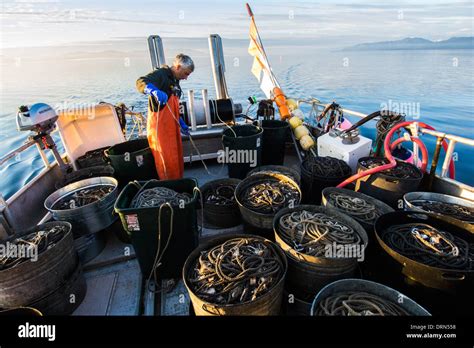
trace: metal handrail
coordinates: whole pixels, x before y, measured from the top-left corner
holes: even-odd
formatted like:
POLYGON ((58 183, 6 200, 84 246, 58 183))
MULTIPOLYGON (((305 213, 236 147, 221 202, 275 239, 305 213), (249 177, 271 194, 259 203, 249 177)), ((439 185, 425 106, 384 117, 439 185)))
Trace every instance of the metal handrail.
MULTIPOLYGON (((446 177, 448 173, 449 169, 449 164, 451 160, 454 153, 455 145, 458 143, 460 143, 474 147, 474 139, 459 136, 441 132, 418 127, 418 122, 417 124, 415 120, 415 132, 429 135, 433 136, 437 138, 448 139, 448 146, 443 164, 442 166, 441 177, 446 177)), ((363 118, 369 115, 363 113, 347 109, 342 108, 343 113, 363 118)), ((324 107, 327 105, 320 102, 316 99, 313 98, 309 100, 298 100, 299 104, 301 102, 315 105, 319 107, 324 107)), ((413 147, 413 152, 416 164, 418 156, 418 147, 414 142, 413 147)), ((372 120, 376 120, 379 118, 375 118, 372 120)), ((413 135, 417 137, 417 134, 413 135)))

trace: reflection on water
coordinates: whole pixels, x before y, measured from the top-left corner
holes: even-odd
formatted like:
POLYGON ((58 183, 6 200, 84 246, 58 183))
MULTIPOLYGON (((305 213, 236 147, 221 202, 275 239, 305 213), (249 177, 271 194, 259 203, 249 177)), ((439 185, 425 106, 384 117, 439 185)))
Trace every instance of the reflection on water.
MULTIPOLYGON (((471 50, 439 51, 396 51, 352 52, 322 50, 314 47, 295 46, 286 48, 267 45, 267 51, 279 82, 288 96, 305 98, 311 96, 316 97, 324 102, 335 100, 346 108, 368 113, 378 110, 382 104, 405 108, 411 117, 416 117, 442 131, 470 137, 474 137, 474 78, 472 72, 474 68, 474 58, 471 50)), ((146 98, 135 90, 135 79, 149 71, 151 66, 147 51, 135 50, 124 53, 117 51, 105 52, 70 52, 62 57, 33 59, 26 55, 20 59, 7 53, 1 58, 2 80, 1 84, 0 135, 0 156, 23 143, 27 134, 17 132, 14 115, 19 105, 44 102, 54 106, 72 106, 82 103, 96 103, 102 101, 113 103, 123 102, 129 106, 135 106, 135 111, 146 111, 146 98)), ((247 52, 247 44, 228 44, 224 41, 226 57, 226 76, 229 92, 233 99, 246 105, 246 98, 251 95, 264 97, 250 71, 252 61, 247 52)), ((179 51, 189 54, 195 59, 196 71, 181 85, 185 91, 190 88, 196 91, 207 88, 211 97, 215 96, 206 41, 196 41, 183 44, 165 45, 168 61, 179 51)), ((6 198, 10 196, 42 169, 42 161, 33 148, 0 168, 0 191, 6 198)), ((474 186, 472 152, 467 146, 457 145, 457 178, 474 186)), ((362 130, 367 136, 374 133, 373 125, 362 130)), ((433 148, 435 140, 424 136, 425 143, 433 148)))

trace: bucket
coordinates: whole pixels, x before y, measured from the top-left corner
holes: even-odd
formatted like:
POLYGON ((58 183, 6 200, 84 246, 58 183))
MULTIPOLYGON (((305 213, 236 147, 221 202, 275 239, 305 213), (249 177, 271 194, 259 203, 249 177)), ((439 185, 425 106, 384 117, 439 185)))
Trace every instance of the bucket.
POLYGON ((167 240, 169 239, 169 244, 163 256, 158 273, 158 279, 175 278, 180 276, 184 262, 189 254, 198 244, 197 214, 196 210, 198 197, 197 180, 190 178, 175 180, 151 180, 147 182, 129 183, 120 194, 115 205, 115 211, 119 214, 123 227, 131 237, 132 244, 135 250, 143 277, 148 277, 153 267, 158 248, 158 237, 160 237, 161 243, 160 253, 162 253, 167 240), (133 199, 139 191, 156 187, 163 187, 171 189, 179 193, 187 193, 191 195, 191 201, 180 207, 173 207, 173 217, 171 221, 171 210, 166 206, 162 209, 161 236, 158 236, 159 228, 159 207, 131 208, 130 206, 133 199), (172 220, 172 233, 170 237, 170 224, 172 220))
POLYGON ((303 194, 303 203, 308 204, 314 204, 318 205, 321 204, 322 190, 327 187, 335 187, 351 175, 351 168, 344 161, 331 157, 315 157, 309 156, 301 163, 301 186, 303 194), (329 167, 331 171, 324 173, 315 172, 314 165, 321 163, 329 167), (335 172, 330 168, 338 168, 335 172))
POLYGON ((238 125, 224 130, 222 140, 224 148, 224 152, 228 166, 228 174, 230 178, 244 179, 248 172, 261 164, 262 148, 261 144, 262 140, 263 129, 253 125, 247 124, 249 125, 238 125))
POLYGON ((247 189, 260 183, 267 182, 276 182, 285 183, 288 187, 297 192, 297 197, 291 202, 285 202, 281 209, 290 205, 296 206, 300 203, 301 197, 301 191, 297 183, 286 175, 275 173, 259 173, 250 176, 243 180, 237 187, 235 193, 237 202, 244 221, 252 227, 259 229, 272 230, 273 228, 273 219, 276 213, 277 212, 267 213, 261 213, 253 210, 246 206, 243 201, 243 196, 247 189))
POLYGON ((431 213, 442 216, 446 219, 451 220, 454 222, 460 222, 464 224, 466 229, 471 231, 474 235, 474 202, 469 200, 454 196, 444 194, 429 192, 411 192, 404 195, 405 210, 412 211, 417 211, 431 213))
POLYGON ((338 221, 353 228, 360 238, 365 250, 368 243, 367 234, 361 225, 356 221, 350 217, 334 209, 326 207, 307 205, 301 205, 294 208, 286 208, 277 213, 273 221, 273 227, 277 244, 283 249, 288 260, 287 288, 291 289, 295 295, 300 298, 306 298, 315 294, 324 286, 336 280, 354 277, 358 272, 358 261, 356 257, 347 258, 337 257, 325 257, 308 255, 298 251, 282 237, 279 225, 281 217, 286 214, 303 210, 316 213, 322 213, 327 215, 333 219, 338 221))
POLYGON ((230 228, 241 224, 241 217, 238 205, 235 199, 235 189, 242 180, 230 178, 224 178, 211 181, 203 185, 200 189, 204 200, 203 204, 204 210, 204 220, 208 223, 217 228, 230 228), (221 193, 226 197, 230 194, 233 199, 233 201, 226 204, 217 204, 208 202, 206 199, 210 194, 220 194, 215 190, 223 190, 223 189, 227 191, 221 193))
POLYGON ((129 182, 135 180, 141 180, 158 179, 158 175, 156 171, 154 159, 151 151, 149 145, 147 138, 140 138, 114 145, 104 152, 108 158, 115 171, 115 176, 118 180, 121 186, 125 185, 129 182))
POLYGON ((11 242, 19 237, 23 237, 35 232, 42 231, 58 226, 66 229, 67 231, 63 237, 52 246, 37 255, 37 261, 27 260, 13 266, 0 271, 0 308, 6 308, 29 305, 53 292, 62 286, 65 279, 69 277, 78 266, 79 262, 76 250, 74 249, 73 238, 71 230, 71 224, 64 222, 50 222, 39 225, 10 237, 6 242, 11 242))
POLYGON ((236 235, 232 236, 225 236, 217 237, 201 245, 192 252, 187 259, 182 272, 182 276, 186 287, 190 296, 194 311, 196 315, 225 315, 234 316, 239 315, 262 316, 277 315, 280 313, 287 266, 285 255, 279 247, 272 242, 259 236, 247 235, 236 235), (255 238, 261 241, 271 248, 283 265, 283 273, 280 278, 269 291, 254 300, 235 304, 216 304, 205 301, 196 295, 191 286, 189 279, 195 263, 203 251, 208 250, 227 241, 240 238, 255 238))
POLYGON ((300 175, 298 171, 292 168, 284 166, 276 165, 264 165, 251 170, 248 174, 247 177, 248 177, 255 174, 261 173, 265 174, 266 173, 279 173, 287 176, 294 180, 299 186, 301 183, 301 179, 300 175))
MULTIPOLYGON (((400 166, 407 170, 402 171, 406 173, 412 172, 414 174, 410 177, 400 178, 393 175, 386 171, 377 173, 358 179, 356 183, 356 191, 366 194, 384 202, 395 209, 403 209, 403 194, 410 192, 417 191, 423 178, 423 175, 420 169, 413 165, 402 161, 397 161, 397 167, 400 166)), ((380 158, 375 159, 370 157, 364 157, 358 160, 358 172, 367 170, 370 165, 366 164, 374 161, 380 161, 380 163, 388 163, 388 160, 380 158)))
POLYGON ((322 191, 322 201, 323 205, 337 210, 355 219, 365 230, 368 236, 369 243, 365 251, 365 258, 361 265, 361 268, 365 278, 377 280, 378 275, 384 271, 379 255, 383 252, 377 242, 374 230, 374 225, 377 218, 383 215, 395 211, 391 207, 381 201, 361 193, 341 188, 328 187, 322 191), (340 197, 348 197, 352 199, 356 199, 355 204, 350 209, 344 206, 349 202, 340 199, 340 197))
POLYGON ((461 249, 464 243, 472 246, 474 242, 474 235, 459 222, 455 222, 433 214, 418 212, 404 212, 398 211, 383 215, 378 219, 375 225, 377 240, 384 252, 385 260, 385 274, 387 283, 401 289, 408 295, 427 307, 434 314, 446 314, 450 313, 467 314, 472 313, 466 304, 472 300, 472 289, 474 289, 474 269, 464 266, 449 267, 444 264, 433 262, 432 252, 420 247, 415 253, 403 253, 404 246, 398 242, 394 244, 390 241, 391 236, 401 233, 403 240, 413 240, 413 231, 421 231, 419 226, 424 229, 428 227, 447 232, 456 239, 453 245, 457 247, 458 256, 445 258, 444 261, 456 261, 458 257, 466 257, 465 249, 461 249), (420 256, 430 256, 429 262, 423 261, 420 256), (414 225, 417 230, 412 230, 414 225))
MULTIPOLYGON (((411 299, 404 295, 398 291, 386 286, 372 281, 357 279, 342 279, 327 285, 318 293, 313 302, 311 308, 311 315, 313 316, 326 315, 320 306, 323 301, 334 295, 350 292, 365 293, 379 297, 383 301, 387 301, 392 303, 411 316, 430 316, 429 312, 411 299)), ((374 309, 372 313, 377 312, 374 309)), ((343 315, 339 313, 334 315, 343 315)))
POLYGON ((281 165, 284 163, 285 151, 285 143, 287 138, 289 127, 289 123, 284 121, 278 120, 261 120, 261 127, 263 128, 262 143, 262 165, 281 165))
POLYGON ((59 189, 71 183, 95 177, 99 177, 104 176, 109 177, 113 177, 114 171, 113 167, 109 165, 101 165, 99 166, 95 166, 77 170, 72 172, 65 175, 64 179, 59 182, 55 185, 56 189, 59 189))
POLYGON ((54 220, 59 221, 66 221, 71 223, 73 230, 74 239, 75 238, 89 234, 98 232, 112 224, 117 218, 113 213, 114 204, 118 194, 117 184, 117 180, 111 177, 96 177, 72 183, 54 192, 45 200, 44 205, 47 210, 53 215, 54 220), (57 208, 56 205, 62 200, 82 190, 93 189, 102 186, 113 186, 112 191, 104 196, 99 200, 93 202, 76 208, 64 209, 57 208))
POLYGON ((81 169, 98 166, 102 166, 107 164, 107 159, 104 152, 106 150, 110 147, 108 146, 86 152, 84 155, 77 158, 76 163, 78 168, 81 169))

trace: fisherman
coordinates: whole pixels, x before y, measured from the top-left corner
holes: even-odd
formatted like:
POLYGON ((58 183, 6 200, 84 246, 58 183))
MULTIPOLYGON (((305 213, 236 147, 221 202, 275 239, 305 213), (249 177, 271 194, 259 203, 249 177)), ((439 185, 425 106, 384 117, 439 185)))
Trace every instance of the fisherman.
POLYGON ((194 64, 192 60, 189 56, 182 54, 178 54, 175 58, 172 66, 163 65, 162 67, 138 79, 136 85, 138 91, 149 96, 148 105, 147 132, 148 141, 154 157, 157 171, 160 179, 178 179, 183 177, 184 168, 181 135, 189 135, 189 130, 183 119, 179 116, 179 99, 182 95, 182 91, 179 83, 180 80, 186 80, 194 70, 194 64))

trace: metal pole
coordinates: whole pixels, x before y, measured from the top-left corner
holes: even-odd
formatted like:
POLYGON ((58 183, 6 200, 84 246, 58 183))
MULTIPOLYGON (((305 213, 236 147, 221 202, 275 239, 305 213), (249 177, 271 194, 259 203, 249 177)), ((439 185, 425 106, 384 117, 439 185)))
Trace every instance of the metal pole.
POLYGON ((446 153, 444 162, 442 168, 441 177, 445 177, 447 175, 449 168, 450 161, 451 161, 454 150, 456 143, 456 141, 454 140, 450 140, 448 144, 448 147, 446 153))
POLYGON ((205 115, 207 129, 211 129, 212 127, 212 122, 210 113, 210 109, 208 95, 207 89, 202 89, 203 104, 205 115))
POLYGON ((195 101, 194 96, 194 91, 192 90, 188 90, 188 112, 191 123, 191 127, 192 131, 196 131, 197 127, 196 122, 196 118, 194 104, 195 101))
POLYGON ((148 43, 150 54, 153 69, 155 70, 157 69, 162 65, 166 64, 163 46, 160 36, 156 35, 152 35, 148 37, 148 43))
POLYGON ((220 36, 216 34, 211 34, 209 37, 209 46, 211 62, 212 69, 217 99, 228 99, 229 97, 227 89, 227 85, 225 79, 225 64, 222 43, 220 36))

